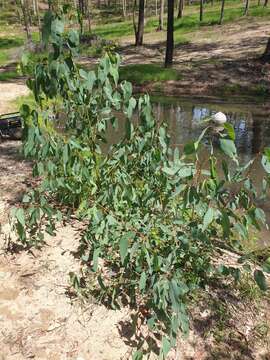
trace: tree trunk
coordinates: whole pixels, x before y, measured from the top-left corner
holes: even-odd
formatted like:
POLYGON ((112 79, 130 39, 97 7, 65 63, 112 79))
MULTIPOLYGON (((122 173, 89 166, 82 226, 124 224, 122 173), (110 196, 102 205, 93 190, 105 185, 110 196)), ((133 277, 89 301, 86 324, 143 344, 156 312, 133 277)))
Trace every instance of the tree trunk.
POLYGON ((178 13, 177 18, 181 18, 183 17, 184 1, 185 0, 179 0, 178 13))
POLYGON ((135 46, 141 46, 143 43, 144 24, 144 16, 145 4, 145 0, 139 0, 139 8, 138 23, 138 27, 136 33, 136 39, 135 46))
POLYGON ((29 22, 28 1, 26 0, 20 0, 21 9, 22 9, 24 25, 26 33, 27 39, 29 41, 31 41, 31 35, 29 22))
POLYGON ((166 50, 165 63, 165 67, 171 67, 173 62, 174 39, 174 0, 168 0, 167 5, 168 9, 167 10, 167 37, 166 50))
POLYGON ((269 37, 265 51, 261 58, 261 59, 263 62, 264 63, 270 63, 270 39, 269 37))
POLYGON ((220 19, 219 24, 221 25, 223 21, 224 15, 225 0, 222 0, 221 8, 220 19))
POLYGON ((268 0, 265 0, 264 5, 264 7, 267 7, 268 4, 268 0))
POLYGON ((246 0, 244 14, 244 16, 248 15, 249 5, 249 0, 246 0))
POLYGON ((200 23, 203 19, 203 0, 200 0, 200 23))
POLYGON ((159 24, 157 30, 158 31, 159 31, 163 30, 164 26, 164 0, 160 0, 160 5, 159 20, 159 24))
POLYGON ((39 33, 39 38, 41 42, 41 26, 40 17, 39 8, 39 4, 38 0, 34 0, 35 5, 35 9, 37 18, 39 33))
POLYGON ((124 20, 126 18, 127 14, 126 8, 127 8, 126 4, 126 0, 122 0, 122 9, 124 20))
POLYGON ((87 12, 88 26, 88 30, 90 34, 91 32, 91 0, 87 0, 87 12))

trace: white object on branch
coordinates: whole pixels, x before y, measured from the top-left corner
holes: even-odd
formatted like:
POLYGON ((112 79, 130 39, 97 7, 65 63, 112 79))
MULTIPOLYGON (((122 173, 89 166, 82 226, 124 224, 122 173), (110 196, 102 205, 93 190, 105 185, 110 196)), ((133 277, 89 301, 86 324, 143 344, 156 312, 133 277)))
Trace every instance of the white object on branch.
POLYGON ((225 123, 226 123, 227 119, 226 115, 224 113, 220 112, 217 113, 212 116, 212 118, 213 122, 217 124, 217 125, 221 125, 225 123))

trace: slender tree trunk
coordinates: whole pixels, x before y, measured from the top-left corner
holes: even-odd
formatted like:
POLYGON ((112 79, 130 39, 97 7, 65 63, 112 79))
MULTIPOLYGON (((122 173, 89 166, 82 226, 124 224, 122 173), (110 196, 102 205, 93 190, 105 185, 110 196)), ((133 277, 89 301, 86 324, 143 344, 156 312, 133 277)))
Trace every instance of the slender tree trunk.
POLYGON ((262 56, 261 59, 264 63, 270 63, 270 39, 269 37, 265 51, 262 56))
POLYGON ((244 14, 244 16, 248 15, 249 7, 249 0, 246 0, 244 14))
POLYGON ((177 18, 181 18, 183 17, 184 1, 185 0, 179 0, 178 11, 178 13, 177 18))
POLYGON ((258 0, 258 1, 257 5, 260 6, 261 2, 260 0, 258 0))
POLYGON ((155 0, 155 15, 157 18, 158 14, 158 2, 159 1, 155 0))
POLYGON ((215 5, 214 4, 214 0, 211 0, 211 6, 215 5))
POLYGON ((223 21, 224 15, 225 1, 226 0, 222 0, 221 7, 220 19, 219 24, 221 25, 223 21))
POLYGON ((39 8, 39 4, 38 0, 34 0, 35 5, 35 9, 37 18, 39 33, 39 38, 41 42, 41 26, 40 17, 39 8))
POLYGON ((264 7, 267 7, 268 4, 268 0, 265 0, 264 5, 264 7))
POLYGON ((167 5, 167 37, 166 50, 165 63, 165 67, 171 67, 173 62, 174 39, 174 0, 168 0, 167 5))
POLYGON ((203 19, 203 5, 204 1, 202 0, 200 0, 200 23, 203 19))
POLYGON ((157 31, 159 31, 163 30, 164 26, 164 0, 160 0, 160 5, 159 18, 159 22, 158 26, 157 31))
POLYGON ((37 15, 36 2, 37 1, 33 0, 32 1, 33 12, 35 16, 37 15))
POLYGON ((22 7, 21 5, 21 1, 19 0, 15 0, 15 2, 17 6, 16 5, 16 10, 19 20, 20 23, 23 27, 24 23, 23 14, 21 14, 22 7))
POLYGON ((141 46, 143 43, 144 24, 144 18, 145 4, 145 0, 139 0, 139 6, 138 23, 138 27, 136 33, 136 39, 135 46, 141 46))
POLYGON ((88 30, 90 34, 91 32, 91 0, 87 0, 87 12, 88 26, 88 30))
POLYGON ((27 39, 29 41, 31 41, 31 36, 29 20, 28 3, 28 1, 26 0, 20 0, 20 3, 23 15, 24 25, 26 33, 27 39))
POLYGON ((123 17, 126 18, 127 14, 127 9, 126 11, 127 5, 126 0, 122 0, 122 7, 123 17))

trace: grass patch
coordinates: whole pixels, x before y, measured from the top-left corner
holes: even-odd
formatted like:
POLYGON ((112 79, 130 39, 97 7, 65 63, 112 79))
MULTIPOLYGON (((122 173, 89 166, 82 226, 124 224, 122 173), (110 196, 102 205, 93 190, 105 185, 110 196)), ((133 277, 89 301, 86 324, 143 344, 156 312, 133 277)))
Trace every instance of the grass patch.
POLYGON ((9 59, 10 59, 8 51, 1 51, 0 54, 0 66, 2 66, 8 63, 9 59))
POLYGON ((29 94, 29 95, 20 96, 11 103, 15 106, 13 107, 19 110, 22 105, 25 104, 29 105, 31 107, 35 107, 36 105, 36 103, 33 94, 29 94))
POLYGON ((153 64, 134 64, 130 65, 124 66, 120 68, 120 80, 127 80, 135 84, 141 84, 149 82, 161 82, 171 80, 179 80, 181 79, 180 75, 178 71, 174 69, 165 68, 159 65, 153 64))
MULTIPOLYGON (((204 18, 202 22, 199 21, 199 5, 186 6, 185 11, 185 16, 181 19, 175 19, 175 43, 178 44, 183 42, 183 35, 191 33, 197 30, 201 27, 209 26, 214 27, 219 26, 218 24, 220 16, 220 3, 216 3, 214 6, 206 5, 204 11, 204 18)), ((251 2, 249 10, 249 15, 244 17, 243 15, 244 9, 243 3, 233 0, 226 2, 225 6, 224 19, 223 23, 228 23, 245 19, 250 19, 254 17, 270 17, 270 7, 257 6, 257 2, 251 2)), ((106 39, 115 40, 135 34, 134 33, 132 20, 118 22, 107 24, 97 25, 94 30, 94 33, 106 39)), ((155 17, 151 17, 146 20, 144 32, 147 33, 154 32, 158 25, 158 19, 155 17)), ((166 15, 165 17, 165 27, 166 25, 166 15)))
POLYGON ((17 71, 15 70, 12 70, 8 71, 0 72, 0 81, 7 81, 18 78, 19 76, 17 71))
POLYGON ((1 37, 0 40, 0 50, 4 49, 8 49, 20 46, 22 46, 24 42, 24 39, 20 37, 12 37, 8 38, 4 37, 1 37))

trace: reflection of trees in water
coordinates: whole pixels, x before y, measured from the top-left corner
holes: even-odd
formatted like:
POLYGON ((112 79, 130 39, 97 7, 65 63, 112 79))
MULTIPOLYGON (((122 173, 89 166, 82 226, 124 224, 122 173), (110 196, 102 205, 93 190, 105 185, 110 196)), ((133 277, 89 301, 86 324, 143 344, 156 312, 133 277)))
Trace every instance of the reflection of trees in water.
MULTIPOLYGON (((179 103, 168 106, 160 104, 156 105, 155 110, 158 119, 164 119, 168 122, 171 136, 171 144, 182 144, 199 136, 202 129, 201 123, 203 119, 211 116, 219 110, 217 105, 215 110, 206 106, 198 106, 191 103, 190 104, 186 103, 183 104, 179 103)), ((226 114, 229 122, 234 126, 236 138, 235 142, 239 152, 246 159, 257 153, 265 146, 270 145, 270 122, 268 126, 267 120, 259 117, 254 116, 251 112, 239 112, 227 111, 226 114)))
POLYGON ((252 148, 252 153, 254 154, 259 153, 262 149, 264 140, 263 137, 262 126, 263 124, 262 119, 259 119, 254 116, 253 121, 252 129, 253 129, 252 148))

